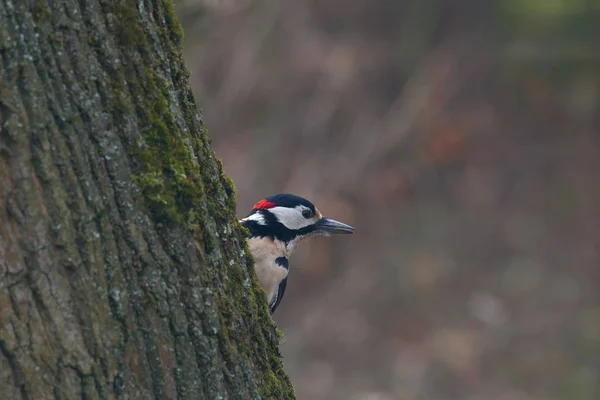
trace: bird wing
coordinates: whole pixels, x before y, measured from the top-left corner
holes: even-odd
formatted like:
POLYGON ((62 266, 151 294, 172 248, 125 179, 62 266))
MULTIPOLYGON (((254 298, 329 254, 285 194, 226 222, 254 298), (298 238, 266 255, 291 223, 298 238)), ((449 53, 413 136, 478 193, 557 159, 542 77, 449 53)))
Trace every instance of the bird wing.
POLYGON ((286 287, 287 283, 287 278, 283 279, 279 285, 277 292, 273 298, 270 305, 270 309, 271 313, 274 313, 281 301, 285 292, 286 287))

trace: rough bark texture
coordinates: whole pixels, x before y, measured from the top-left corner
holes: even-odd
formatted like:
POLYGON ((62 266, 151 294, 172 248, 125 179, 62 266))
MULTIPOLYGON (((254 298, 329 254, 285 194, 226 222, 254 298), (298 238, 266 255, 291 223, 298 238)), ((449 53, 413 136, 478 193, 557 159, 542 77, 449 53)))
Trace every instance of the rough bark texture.
POLYGON ((156 398, 225 399, 294 398, 293 389, 283 370, 278 350, 279 335, 269 316, 263 292, 258 288, 235 214, 233 188, 213 153, 189 86, 180 51, 182 33, 169 0, 0 0, 0 398, 5 399, 69 399, 156 398))

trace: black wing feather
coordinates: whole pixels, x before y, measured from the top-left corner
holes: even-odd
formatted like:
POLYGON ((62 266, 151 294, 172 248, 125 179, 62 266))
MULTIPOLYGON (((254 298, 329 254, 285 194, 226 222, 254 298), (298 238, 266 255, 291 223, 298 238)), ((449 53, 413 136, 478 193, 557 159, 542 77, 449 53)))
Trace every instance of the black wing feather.
POLYGON ((287 278, 283 279, 279 285, 278 290, 276 295, 271 302, 270 307, 271 314, 274 313, 281 301, 284 295, 287 283, 287 278))

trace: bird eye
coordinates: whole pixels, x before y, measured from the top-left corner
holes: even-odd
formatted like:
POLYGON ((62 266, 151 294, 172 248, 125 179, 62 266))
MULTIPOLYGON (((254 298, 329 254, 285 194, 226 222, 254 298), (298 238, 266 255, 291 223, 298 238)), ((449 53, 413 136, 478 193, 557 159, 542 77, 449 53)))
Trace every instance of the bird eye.
POLYGON ((302 212, 302 216, 307 219, 311 218, 312 216, 312 211, 309 209, 304 209, 302 212))

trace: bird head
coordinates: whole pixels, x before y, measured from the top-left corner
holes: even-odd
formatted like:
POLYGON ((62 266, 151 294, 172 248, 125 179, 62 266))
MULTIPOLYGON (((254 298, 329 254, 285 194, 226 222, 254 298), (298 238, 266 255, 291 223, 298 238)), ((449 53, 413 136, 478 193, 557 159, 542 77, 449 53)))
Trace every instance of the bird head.
POLYGON ((253 237, 267 237, 284 243, 290 254, 303 239, 313 236, 328 236, 332 234, 350 234, 354 231, 353 227, 333 219, 322 216, 321 212, 309 201, 301 197, 289 194, 277 194, 261 200, 254 205, 249 215, 242 220, 242 224, 249 229, 253 237))

